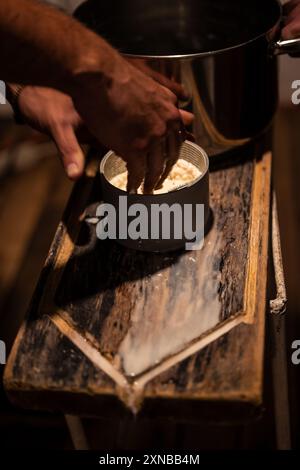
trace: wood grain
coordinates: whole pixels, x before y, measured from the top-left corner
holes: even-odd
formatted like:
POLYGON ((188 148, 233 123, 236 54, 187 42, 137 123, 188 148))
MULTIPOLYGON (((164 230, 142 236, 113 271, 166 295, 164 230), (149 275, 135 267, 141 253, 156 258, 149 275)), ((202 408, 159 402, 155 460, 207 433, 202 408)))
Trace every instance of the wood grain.
POLYGON ((249 213, 253 163, 249 162, 236 168, 213 173, 211 177, 211 203, 214 216, 214 224, 206 239, 205 249, 193 252, 178 252, 166 254, 152 254, 133 252, 112 242, 95 243, 82 254, 82 248, 74 251, 64 270, 55 298, 55 304, 62 309, 63 318, 80 332, 106 357, 119 369, 128 376, 139 375, 215 327, 223 321, 243 310, 245 275, 248 245, 249 213), (227 195, 227 200, 222 200, 222 191, 227 195))
POLYGON ((214 216, 212 227, 206 238, 205 247, 199 252, 179 252, 163 255, 134 252, 111 241, 101 242, 89 234, 85 222, 80 222, 84 211, 92 215, 100 198, 98 177, 94 177, 96 166, 76 188, 54 242, 31 307, 28 319, 17 339, 5 372, 5 384, 11 398, 23 406, 35 406, 49 409, 58 408, 65 412, 101 414, 113 413, 122 409, 117 396, 135 411, 144 403, 142 413, 174 414, 188 420, 196 416, 218 415, 218 410, 222 408, 221 420, 235 412, 237 417, 250 416, 261 406, 265 295, 271 155, 263 154, 262 146, 254 146, 252 159, 247 158, 248 152, 231 166, 226 165, 210 173, 211 205, 214 216), (113 377, 119 373, 125 380, 123 388, 113 377), (106 373, 101 368, 101 362, 106 364, 106 373))

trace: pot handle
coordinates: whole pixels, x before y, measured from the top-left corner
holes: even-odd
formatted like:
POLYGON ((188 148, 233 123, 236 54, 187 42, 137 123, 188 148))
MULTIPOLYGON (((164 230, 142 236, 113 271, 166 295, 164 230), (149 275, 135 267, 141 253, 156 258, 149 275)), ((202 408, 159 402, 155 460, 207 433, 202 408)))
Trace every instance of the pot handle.
POLYGON ((271 45, 271 51, 274 56, 275 55, 289 54, 292 56, 300 56, 300 38, 295 38, 297 39, 284 40, 280 40, 271 45))

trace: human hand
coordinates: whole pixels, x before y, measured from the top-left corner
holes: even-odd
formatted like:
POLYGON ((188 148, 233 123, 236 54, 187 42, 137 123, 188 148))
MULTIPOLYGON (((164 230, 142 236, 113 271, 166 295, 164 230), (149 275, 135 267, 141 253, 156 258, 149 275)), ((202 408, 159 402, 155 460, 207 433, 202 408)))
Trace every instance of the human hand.
POLYGON ((126 161, 129 175, 127 190, 134 193, 144 180, 144 191, 150 193, 157 185, 168 163, 176 161, 182 137, 182 121, 190 123, 194 117, 189 113, 179 111, 177 107, 177 97, 171 90, 161 85, 129 63, 117 53, 110 56, 109 71, 103 74, 82 72, 77 75, 72 94, 75 107, 94 136, 107 147, 112 149, 126 161), (165 143, 167 137, 167 149, 165 143))
POLYGON ((21 115, 25 122, 35 129, 47 134, 52 138, 56 145, 62 161, 65 170, 69 178, 73 180, 77 179, 82 175, 84 168, 84 155, 79 143, 93 143, 95 146, 95 140, 84 126, 81 118, 75 109, 71 98, 67 95, 54 89, 41 87, 25 86, 22 90, 18 98, 18 105, 21 115))
POLYGON ((294 39, 300 36, 300 0, 292 0, 284 5, 284 13, 286 16, 285 25, 282 31, 282 37, 286 40, 290 39, 294 39))

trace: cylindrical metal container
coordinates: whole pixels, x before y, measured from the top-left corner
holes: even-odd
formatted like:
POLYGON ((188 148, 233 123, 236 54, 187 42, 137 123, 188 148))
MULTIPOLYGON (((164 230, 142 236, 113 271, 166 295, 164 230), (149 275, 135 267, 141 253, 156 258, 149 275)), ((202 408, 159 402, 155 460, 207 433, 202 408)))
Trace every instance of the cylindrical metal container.
POLYGON ((210 213, 209 206, 209 160, 204 150, 194 143, 186 141, 182 144, 179 157, 191 163, 201 171, 201 176, 190 183, 184 185, 177 189, 167 193, 150 195, 138 194, 130 194, 109 183, 113 177, 127 170, 125 162, 112 151, 108 152, 100 163, 100 173, 103 199, 104 203, 97 215, 105 215, 108 205, 115 209, 116 217, 116 235, 115 240, 128 247, 144 251, 153 251, 158 252, 171 251, 185 247, 189 249, 199 249, 203 241, 204 233, 208 226, 210 213), (139 220, 144 232, 148 233, 148 237, 136 239, 131 238, 128 228, 135 219, 137 213, 144 218, 139 220), (189 236, 192 232, 198 234, 198 244, 189 236), (189 247, 192 243, 193 248, 189 247))

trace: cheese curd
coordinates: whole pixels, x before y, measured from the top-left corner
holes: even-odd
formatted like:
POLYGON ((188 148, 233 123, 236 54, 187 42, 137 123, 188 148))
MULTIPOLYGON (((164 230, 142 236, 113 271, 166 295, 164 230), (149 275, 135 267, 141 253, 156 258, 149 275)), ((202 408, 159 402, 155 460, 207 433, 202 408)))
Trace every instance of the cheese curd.
MULTIPOLYGON (((179 159, 173 167, 169 175, 164 182, 161 188, 154 190, 154 194, 160 194, 167 193, 174 190, 178 189, 183 186, 194 181, 202 175, 202 173, 196 166, 189 162, 183 159, 179 159)), ((121 190, 126 191, 127 183, 127 171, 113 177, 110 181, 110 183, 121 190)), ((138 194, 143 194, 142 185, 138 188, 138 194)))

